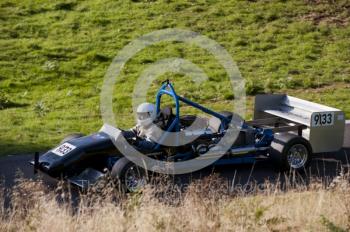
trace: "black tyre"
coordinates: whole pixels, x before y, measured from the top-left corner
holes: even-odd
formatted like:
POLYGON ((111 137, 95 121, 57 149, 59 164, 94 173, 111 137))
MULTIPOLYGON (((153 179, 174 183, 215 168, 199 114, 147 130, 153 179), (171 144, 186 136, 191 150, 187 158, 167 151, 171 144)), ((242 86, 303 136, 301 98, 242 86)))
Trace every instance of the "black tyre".
POLYGON ((312 149, 310 144, 307 140, 302 137, 298 136, 293 137, 280 140, 274 140, 272 144, 271 143, 271 148, 269 153, 275 164, 279 170, 284 171, 296 171, 300 172, 305 171, 308 166, 310 165, 312 157, 312 149))
POLYGON ((122 157, 115 163, 113 167, 111 172, 111 176, 116 182, 119 186, 122 191, 127 192, 136 192, 146 185, 147 181, 147 173, 146 171, 124 157, 122 157))
POLYGON ((73 139, 78 138, 85 136, 84 134, 80 133, 73 133, 68 135, 63 139, 61 140, 60 144, 62 144, 68 141, 73 139))

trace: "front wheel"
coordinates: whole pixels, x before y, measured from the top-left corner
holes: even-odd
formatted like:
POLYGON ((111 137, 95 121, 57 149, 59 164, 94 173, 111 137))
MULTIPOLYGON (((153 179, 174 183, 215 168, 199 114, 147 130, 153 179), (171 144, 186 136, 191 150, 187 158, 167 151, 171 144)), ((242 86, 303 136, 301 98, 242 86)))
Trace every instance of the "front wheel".
POLYGON ((310 165, 312 157, 312 151, 310 143, 305 139, 298 136, 284 142, 279 141, 277 142, 274 141, 271 145, 270 156, 274 160, 276 165, 283 171, 291 170, 300 171, 304 171, 310 165))
POLYGON ((111 173, 112 178, 119 184, 122 191, 127 192, 136 192, 142 189, 147 183, 147 172, 142 168, 138 166, 124 157, 122 157, 114 164, 111 173))

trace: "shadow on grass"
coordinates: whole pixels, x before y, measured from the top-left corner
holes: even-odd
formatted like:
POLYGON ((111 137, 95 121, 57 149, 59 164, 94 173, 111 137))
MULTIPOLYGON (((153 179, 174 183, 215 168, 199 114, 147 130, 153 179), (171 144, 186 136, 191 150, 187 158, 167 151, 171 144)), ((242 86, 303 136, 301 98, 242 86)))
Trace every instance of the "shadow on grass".
POLYGON ((30 104, 22 103, 18 103, 10 101, 6 99, 1 99, 0 97, 0 110, 2 110, 10 108, 14 108, 25 107, 29 105, 30 104))
POLYGON ((39 152, 43 152, 48 150, 52 147, 46 144, 40 144, 28 143, 24 144, 19 140, 17 141, 0 141, 0 156, 13 155, 18 155, 29 154, 33 153, 37 151, 39 152))

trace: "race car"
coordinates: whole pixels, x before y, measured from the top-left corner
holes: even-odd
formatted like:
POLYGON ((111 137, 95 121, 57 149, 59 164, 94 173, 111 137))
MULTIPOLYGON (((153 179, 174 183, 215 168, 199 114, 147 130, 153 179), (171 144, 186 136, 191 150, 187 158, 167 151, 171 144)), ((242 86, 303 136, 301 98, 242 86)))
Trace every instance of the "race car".
MULTIPOLYGON (((239 130, 236 134, 233 142, 223 150, 219 151, 220 157, 212 165, 228 165, 244 163, 251 163, 261 160, 269 160, 281 170, 305 171, 315 153, 335 151, 340 150, 343 142, 345 120, 344 113, 340 110, 281 94, 266 94, 256 96, 255 100, 254 119, 246 122, 233 112, 216 112, 194 102, 177 94, 172 83, 168 80, 163 82, 156 96, 156 108, 157 116, 154 123, 166 132, 182 132, 183 137, 196 135, 195 139, 189 139, 190 143, 174 145, 157 144, 151 149, 137 146, 139 138, 130 135, 121 129, 105 124, 99 132, 90 135, 74 134, 67 137, 56 147, 39 156, 36 152, 32 163, 36 172, 38 170, 55 178, 64 178, 74 185, 85 188, 95 183, 108 173, 121 185, 125 191, 135 191, 145 184, 149 170, 158 171, 148 167, 140 167, 123 154, 113 141, 113 136, 107 131, 113 131, 122 136, 128 144, 146 156, 157 160, 171 162, 179 162, 196 159, 207 158, 206 154, 213 148, 217 146, 232 126, 239 130), (190 115, 180 115, 180 102, 200 110, 206 116, 190 115), (174 100, 175 110, 168 106, 162 108, 161 100, 163 95, 168 95, 174 100), (194 122, 198 123, 193 126, 194 122)), ((164 133, 161 141, 165 140, 170 133, 164 133)))

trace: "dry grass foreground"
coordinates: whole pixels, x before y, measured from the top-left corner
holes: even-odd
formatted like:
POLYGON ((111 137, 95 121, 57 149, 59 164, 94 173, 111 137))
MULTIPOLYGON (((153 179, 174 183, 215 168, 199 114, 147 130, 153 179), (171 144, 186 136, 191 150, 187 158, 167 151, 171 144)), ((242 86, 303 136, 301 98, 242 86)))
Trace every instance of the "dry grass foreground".
POLYGON ((343 174, 336 178, 328 185, 314 179, 309 185, 291 182, 285 186, 275 185, 271 183, 266 183, 262 186, 253 186, 253 191, 247 193, 237 188, 231 189, 225 188, 225 183, 216 176, 211 176, 191 184, 182 192, 176 186, 165 183, 161 184, 156 187, 148 187, 141 193, 121 197, 115 189, 106 185, 102 188, 95 188, 80 196, 78 206, 72 206, 70 194, 64 194, 63 185, 59 185, 56 191, 48 191, 41 182, 24 180, 19 180, 16 186, 12 190, 7 192, 2 188, 0 199, 3 206, 6 193, 12 200, 10 207, 0 207, 0 231, 100 231, 348 231, 350 227, 350 195, 349 174, 343 174))

